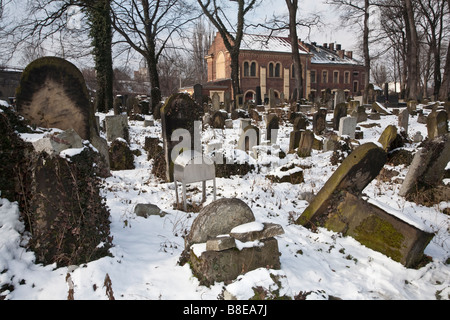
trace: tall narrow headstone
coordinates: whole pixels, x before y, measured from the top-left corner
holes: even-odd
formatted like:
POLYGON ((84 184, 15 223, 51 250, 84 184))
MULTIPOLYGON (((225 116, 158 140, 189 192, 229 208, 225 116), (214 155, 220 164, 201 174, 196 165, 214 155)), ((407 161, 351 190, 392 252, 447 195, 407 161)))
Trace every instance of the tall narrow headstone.
POLYGON ((427 118, 427 125, 428 137, 429 139, 433 139, 438 136, 441 135, 445 134, 449 132, 447 118, 448 118, 447 113, 444 109, 440 111, 434 111, 429 114, 427 118))
POLYGON ((357 121, 357 119, 353 117, 344 117, 340 119, 339 130, 339 135, 342 136, 346 135, 353 139, 355 138, 355 133, 357 121))
POLYGON ((408 131, 409 113, 408 109, 406 108, 399 113, 398 118, 398 125, 407 135, 408 131))
POLYGON ((334 130, 339 130, 340 119, 347 116, 347 107, 345 103, 340 103, 336 105, 334 110, 333 127, 334 130))
POLYGON ((212 108, 214 111, 218 111, 220 108, 220 97, 218 93, 216 92, 214 92, 212 96, 212 108))
POLYGON ((319 135, 323 134, 326 128, 326 121, 327 109, 323 108, 320 108, 313 116, 313 129, 315 134, 319 135))
POLYGON ((194 87, 194 93, 193 97, 196 102, 200 105, 202 105, 202 85, 200 84, 195 84, 194 87))
POLYGON ((262 105, 263 101, 262 100, 261 92, 261 88, 262 87, 258 86, 256 88, 256 105, 262 105))

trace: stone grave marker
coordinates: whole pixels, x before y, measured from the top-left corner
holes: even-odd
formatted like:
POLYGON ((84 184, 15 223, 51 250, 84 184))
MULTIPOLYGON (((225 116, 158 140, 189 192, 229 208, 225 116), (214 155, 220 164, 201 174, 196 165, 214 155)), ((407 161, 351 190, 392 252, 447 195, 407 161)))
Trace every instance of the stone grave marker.
POLYGON ((333 127, 334 130, 339 130, 340 120, 342 117, 346 117, 347 115, 347 105, 344 103, 346 102, 343 102, 336 105, 334 110, 333 127))
POLYGON ((298 156, 303 157, 307 157, 311 155, 312 147, 313 149, 314 138, 314 134, 313 132, 309 130, 304 130, 306 131, 301 131, 300 139, 297 152, 298 156))
POLYGON ((169 97, 161 109, 161 118, 163 142, 164 148, 166 167, 166 179, 171 182, 173 181, 173 163, 175 159, 172 159, 172 150, 180 143, 183 147, 178 151, 185 151, 189 149, 201 151, 201 145, 199 128, 196 128, 197 123, 201 124, 201 120, 203 115, 203 108, 199 105, 186 94, 178 93, 169 97))
POLYGON ((128 142, 129 141, 128 118, 126 114, 119 115, 105 116, 105 124, 107 140, 111 142, 118 138, 122 138, 128 142))
POLYGON ((345 92, 343 90, 339 89, 336 92, 335 90, 334 101, 334 105, 335 107, 342 103, 344 103, 344 105, 346 101, 345 96, 345 92))
POLYGON ((218 111, 220 108, 220 97, 218 93, 216 92, 214 92, 212 96, 212 107, 213 111, 218 111))
POLYGON ((315 134, 319 135, 323 134, 326 128, 326 121, 327 109, 323 108, 320 108, 313 116, 313 130, 315 134))
POLYGON ((273 88, 270 88, 269 91, 269 108, 274 108, 276 106, 276 102, 275 93, 273 88))
POLYGON ((262 87, 258 86, 256 88, 256 105, 262 105, 263 101, 262 100, 261 92, 261 88, 262 87))
POLYGON ((428 115, 427 120, 427 125, 428 137, 429 139, 433 139, 438 136, 441 135, 448 133, 448 119, 447 113, 444 109, 440 111, 433 111, 428 115))
POLYGON ((192 87, 194 88, 193 99, 200 105, 202 105, 203 99, 202 94, 202 90, 203 88, 201 84, 196 84, 192 87))
POLYGON ((269 140, 271 144, 275 144, 277 139, 278 132, 279 126, 279 119, 277 115, 272 113, 273 114, 268 114, 266 117, 266 140, 269 140))
POLYGON ((407 108, 406 108, 399 113, 398 118, 398 127, 402 129, 407 135, 408 131, 409 113, 409 112, 407 108))
POLYGON ((260 137, 259 128, 255 126, 251 125, 248 125, 248 126, 244 128, 239 138, 237 145, 237 149, 242 150, 248 152, 248 151, 252 151, 254 147, 260 144, 260 137))
POLYGON ((355 138, 355 133, 357 121, 358 120, 354 117, 343 117, 340 119, 339 130, 339 136, 343 136, 346 135, 353 139, 355 138))
POLYGON ((16 92, 16 104, 18 113, 20 114, 32 124, 39 127, 52 128, 58 128, 63 130, 74 129, 82 139, 89 140, 93 135, 98 134, 95 124, 94 110, 89 99, 89 94, 82 73, 71 63, 63 59, 55 57, 44 57, 31 62, 25 69, 22 75, 19 86, 16 92))

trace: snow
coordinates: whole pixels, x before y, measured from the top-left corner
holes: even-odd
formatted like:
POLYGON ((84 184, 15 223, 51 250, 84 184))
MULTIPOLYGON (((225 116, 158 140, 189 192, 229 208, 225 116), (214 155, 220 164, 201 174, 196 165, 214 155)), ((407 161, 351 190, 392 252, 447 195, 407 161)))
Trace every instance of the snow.
MULTIPOLYGON (((419 269, 410 269, 382 254, 364 246, 354 239, 322 228, 313 231, 293 223, 308 205, 305 194, 316 194, 336 169, 329 161, 332 153, 314 150, 309 158, 298 158, 296 154, 289 154, 283 159, 262 153, 257 161, 243 151, 235 150, 238 138, 239 120, 234 120, 233 129, 204 129, 201 141, 205 144, 215 141, 223 143, 222 150, 225 155, 244 161, 260 164, 259 169, 244 176, 233 176, 229 178, 216 178, 218 198, 236 197, 244 201, 252 210, 257 222, 237 227, 242 230, 254 230, 260 228, 263 221, 281 224, 285 233, 276 237, 280 252, 281 270, 261 268, 244 274, 231 284, 217 283, 209 287, 201 286, 187 264, 180 266, 178 261, 184 248, 184 238, 197 214, 174 209, 175 189, 173 183, 160 182, 150 171, 154 161, 148 161, 143 147, 146 136, 159 137, 161 133, 161 123, 157 119, 154 126, 144 127, 143 121, 130 121, 130 148, 142 150, 142 155, 135 157, 135 170, 113 171, 111 176, 102 180, 102 194, 110 211, 111 231, 114 246, 110 250, 111 255, 82 265, 65 267, 37 264, 34 253, 25 248, 30 236, 25 230, 25 224, 19 217, 18 204, 0 198, 0 297, 12 300, 67 300, 70 281, 73 282, 74 298, 78 300, 108 300, 104 284, 106 274, 110 277, 115 299, 136 300, 217 300, 225 289, 240 299, 247 299, 254 295, 252 288, 260 286, 267 288, 276 286, 270 274, 279 276, 282 284, 280 295, 286 295, 292 298, 300 292, 308 292, 307 299, 327 299, 331 296, 354 300, 373 299, 428 300, 450 298, 450 230, 449 217, 441 211, 450 206, 448 200, 432 207, 419 206, 397 195, 401 185, 397 180, 404 178, 408 169, 403 165, 393 167, 401 173, 389 182, 374 180, 364 190, 366 199, 423 230, 436 233, 424 252, 433 260, 419 269), (304 182, 297 185, 270 182, 265 176, 283 166, 303 167, 304 182), (152 216, 146 218, 135 216, 133 209, 137 203, 153 203, 167 213, 164 217, 152 216)), ((378 125, 368 128, 361 127, 365 137, 360 142, 376 142, 384 129, 391 124, 397 125, 397 116, 387 115, 378 120, 367 120, 378 125)), ((280 127, 277 143, 287 154, 292 127, 288 124, 280 127)), ((188 185, 189 201, 200 205, 202 197, 201 183, 188 185)), ((417 123, 417 117, 410 117, 408 134, 411 138, 418 130, 426 137, 426 125, 417 123)), ((205 206, 213 200, 213 187, 208 186, 205 206)), ((197 244, 192 247, 197 254, 203 252, 205 244, 197 244)), ((249 245, 260 245, 256 242, 242 243, 237 241, 239 249, 249 245)), ((22 135, 23 139, 30 141, 38 138, 31 135, 22 135)), ((417 150, 418 144, 405 146, 411 150, 417 150)), ((256 123, 263 130, 264 122, 256 123)), ((102 120, 106 114, 98 114, 102 120)))
POLYGON ((256 231, 261 231, 264 229, 264 225, 262 223, 255 221, 253 222, 251 222, 239 225, 233 228, 230 233, 244 233, 256 231))

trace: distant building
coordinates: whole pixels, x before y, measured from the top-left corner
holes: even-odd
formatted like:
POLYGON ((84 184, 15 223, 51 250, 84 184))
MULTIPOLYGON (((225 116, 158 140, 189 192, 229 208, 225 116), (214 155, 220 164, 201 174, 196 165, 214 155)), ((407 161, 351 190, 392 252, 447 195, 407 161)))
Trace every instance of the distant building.
MULTIPOLYGON (((292 96, 295 84, 290 38, 286 37, 244 34, 241 45, 239 60, 240 68, 239 72, 240 86, 245 100, 255 100, 256 87, 260 87, 262 98, 272 87, 277 97, 284 96, 287 100, 292 96)), ((308 44, 299 40, 299 47, 303 78, 303 96, 311 100, 324 94, 327 90, 331 92, 341 89, 351 96, 360 95, 365 86, 364 79, 364 65, 353 58, 352 52, 343 50, 339 44, 325 44, 320 46, 315 43, 308 44)), ((208 68, 208 82, 202 85, 205 93, 211 96, 215 92, 219 93, 223 102, 224 91, 232 91, 231 80, 231 58, 229 53, 226 49, 221 36, 217 33, 206 57, 208 68)))

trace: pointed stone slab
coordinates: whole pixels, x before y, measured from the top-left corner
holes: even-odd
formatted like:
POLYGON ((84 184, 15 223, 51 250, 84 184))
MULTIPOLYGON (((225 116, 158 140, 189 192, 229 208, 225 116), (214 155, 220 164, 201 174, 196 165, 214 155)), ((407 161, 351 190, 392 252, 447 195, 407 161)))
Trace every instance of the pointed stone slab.
POLYGON ((295 223, 308 227, 322 225, 327 216, 328 210, 327 210, 333 199, 332 194, 341 191, 347 191, 358 196, 363 190, 379 173, 386 161, 387 155, 385 151, 374 143, 366 143, 356 148, 342 163, 334 173, 328 180, 323 187, 295 223))
POLYGON ((272 223, 263 223, 259 229, 255 230, 250 230, 252 229, 246 230, 245 226, 253 223, 246 223, 248 224, 237 226, 231 230, 230 235, 234 238, 242 242, 245 242, 265 239, 279 235, 284 234, 284 230, 280 225, 272 223), (245 230, 242 232, 239 230, 245 230))

